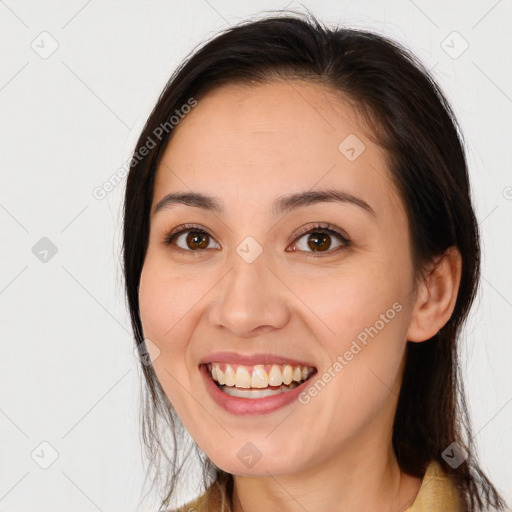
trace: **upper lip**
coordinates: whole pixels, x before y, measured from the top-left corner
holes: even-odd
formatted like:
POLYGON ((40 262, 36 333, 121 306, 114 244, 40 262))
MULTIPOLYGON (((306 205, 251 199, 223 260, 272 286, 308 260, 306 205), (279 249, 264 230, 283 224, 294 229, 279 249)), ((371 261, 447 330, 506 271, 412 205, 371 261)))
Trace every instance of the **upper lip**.
POLYGON ((315 366, 311 363, 291 358, 268 353, 264 353, 248 355, 239 354, 235 352, 222 351, 209 354, 205 356, 201 359, 200 364, 206 364, 212 362, 233 363, 243 365, 252 366, 260 364, 288 364, 292 366, 298 366, 315 368, 315 366))

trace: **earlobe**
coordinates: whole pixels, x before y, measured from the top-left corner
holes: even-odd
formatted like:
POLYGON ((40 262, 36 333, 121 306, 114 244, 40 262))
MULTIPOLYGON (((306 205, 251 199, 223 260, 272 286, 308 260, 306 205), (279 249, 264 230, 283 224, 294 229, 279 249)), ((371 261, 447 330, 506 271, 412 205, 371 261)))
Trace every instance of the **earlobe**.
POLYGON ((462 266, 462 257, 456 247, 449 247, 442 256, 433 261, 430 270, 418 287, 416 299, 407 336, 407 341, 418 342, 425 341, 433 337, 447 323, 451 316, 457 299, 461 276, 462 266))

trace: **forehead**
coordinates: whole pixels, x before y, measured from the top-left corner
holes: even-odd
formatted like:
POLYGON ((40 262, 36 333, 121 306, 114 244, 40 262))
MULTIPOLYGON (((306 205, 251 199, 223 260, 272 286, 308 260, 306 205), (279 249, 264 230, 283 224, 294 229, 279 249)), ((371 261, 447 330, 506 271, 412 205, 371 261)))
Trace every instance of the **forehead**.
POLYGON ((307 139, 317 143, 323 140, 322 146, 337 149, 336 143, 341 136, 357 131, 363 133, 354 110, 347 101, 326 87, 319 84, 296 80, 290 80, 260 84, 229 84, 213 90, 200 100, 197 106, 176 127, 173 138, 175 146, 184 139, 188 145, 191 137, 202 136, 201 144, 222 139, 222 146, 236 150, 249 149, 259 147, 272 152, 289 154, 290 143, 298 153, 302 147, 299 143, 307 139), (285 148, 280 144, 285 141, 289 144, 285 148))
POLYGON ((387 169, 385 152, 373 140, 373 136, 360 120, 350 103, 326 87, 319 84, 295 80, 253 85, 227 85, 216 89, 204 96, 193 110, 180 121, 165 152, 158 170, 155 188, 155 200, 173 189, 202 191, 217 195, 229 195, 228 183, 237 197, 226 197, 226 201, 238 200, 242 203, 249 198, 271 199, 287 192, 311 190, 317 184, 325 188, 343 188, 355 195, 363 195, 373 201, 375 211, 388 207, 390 202, 400 209, 391 177, 387 169))

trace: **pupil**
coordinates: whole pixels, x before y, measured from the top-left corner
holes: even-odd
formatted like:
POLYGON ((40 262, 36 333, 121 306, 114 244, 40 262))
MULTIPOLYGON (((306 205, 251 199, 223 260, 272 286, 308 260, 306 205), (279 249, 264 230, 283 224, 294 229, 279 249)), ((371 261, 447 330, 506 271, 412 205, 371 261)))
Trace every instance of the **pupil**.
POLYGON ((317 234, 312 234, 309 236, 308 243, 309 247, 314 250, 317 249, 329 249, 330 245, 331 245, 330 241, 329 236, 323 233, 315 233, 317 234), (327 242, 323 244, 318 240, 321 239, 323 238, 324 242, 326 241, 327 242), (312 244, 310 243, 313 238, 314 242, 312 244))
POLYGON ((195 246, 201 248, 205 248, 209 245, 206 239, 207 235, 204 234, 196 231, 191 231, 187 237, 187 243, 191 246, 196 245, 195 246), (196 244, 197 240, 199 240, 201 239, 203 240, 202 244, 200 241, 197 245, 194 244, 196 244))

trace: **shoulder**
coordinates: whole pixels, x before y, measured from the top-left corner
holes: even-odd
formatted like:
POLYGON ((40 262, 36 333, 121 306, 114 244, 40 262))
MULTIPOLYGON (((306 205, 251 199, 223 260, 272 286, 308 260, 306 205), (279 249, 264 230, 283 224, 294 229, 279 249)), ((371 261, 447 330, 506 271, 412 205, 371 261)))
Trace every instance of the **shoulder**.
POLYGON ((422 481, 421 487, 412 506, 404 512, 429 512, 435 510, 442 510, 446 512, 459 512, 461 508, 460 500, 455 485, 448 475, 444 472, 440 464, 436 461, 431 461, 427 469, 422 481))
POLYGON ((188 502, 176 509, 169 509, 164 512, 202 512, 204 509, 204 505, 206 496, 206 492, 198 498, 188 502))
POLYGON ((170 508, 164 512, 208 512, 215 511, 230 512, 230 506, 222 498, 222 493, 217 485, 214 483, 200 496, 194 500, 190 501, 176 509, 171 510, 170 508))

